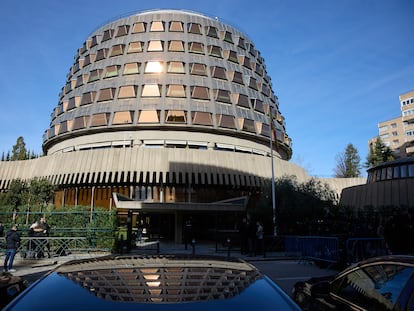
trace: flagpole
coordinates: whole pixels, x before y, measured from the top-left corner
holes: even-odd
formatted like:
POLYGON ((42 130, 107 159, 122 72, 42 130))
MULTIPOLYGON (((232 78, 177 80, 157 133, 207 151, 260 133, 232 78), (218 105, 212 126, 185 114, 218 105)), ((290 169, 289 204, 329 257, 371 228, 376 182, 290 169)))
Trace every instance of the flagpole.
MULTIPOLYGON (((272 204, 273 221, 274 231, 273 233, 276 238, 278 234, 277 225, 276 209, 275 194, 275 182, 274 169, 273 148, 273 120, 271 111, 269 115, 270 119, 270 126, 271 130, 270 141, 270 147, 271 167, 272 176, 271 183, 272 204)), ((275 134, 275 141, 277 138, 275 134)), ((276 141, 276 145, 277 143, 277 141, 276 141)))

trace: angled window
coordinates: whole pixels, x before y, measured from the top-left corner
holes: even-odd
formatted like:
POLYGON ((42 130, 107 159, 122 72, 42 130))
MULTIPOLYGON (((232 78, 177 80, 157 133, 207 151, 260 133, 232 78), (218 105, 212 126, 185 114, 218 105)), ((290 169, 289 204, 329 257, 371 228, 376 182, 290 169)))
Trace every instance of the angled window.
POLYGON ((128 25, 120 25, 122 26, 118 26, 118 28, 116 36, 117 37, 123 36, 128 34, 130 26, 128 25))
POLYGON ((249 101, 249 100, 248 96, 242 94, 238 94, 237 93, 233 94, 233 99, 234 101, 238 106, 246 108, 250 108, 249 101))
POLYGON ((184 85, 174 84, 169 84, 171 85, 167 85, 167 97, 179 97, 183 98, 186 97, 184 85))
POLYGON ((68 111, 77 107, 77 104, 79 104, 80 98, 81 97, 73 97, 69 99, 68 104, 66 108, 66 111, 68 111))
POLYGON ((221 49, 219 46, 209 45, 208 47, 208 51, 209 55, 215 57, 222 58, 222 54, 221 49))
POLYGON ((188 49, 190 53, 204 54, 204 45, 202 43, 196 42, 189 42, 188 45, 188 49))
POLYGON ((183 27, 183 23, 180 21, 171 21, 169 25, 169 31, 172 32, 182 32, 184 31, 183 27))
POLYGON ((159 73, 163 71, 163 67, 161 63, 162 62, 156 61, 150 61, 146 63, 145 69, 145 73, 159 73))
POLYGON ((201 25, 197 23, 189 23, 188 26, 188 32, 194 34, 201 34, 201 25))
POLYGON ((98 45, 98 39, 96 35, 92 37, 91 40, 91 46, 90 46, 91 48, 97 45, 98 45))
POLYGON ((232 33, 227 31, 222 31, 222 39, 225 41, 233 44, 234 42, 233 43, 232 33))
POLYGON ((255 78, 251 77, 250 76, 249 87, 253 89, 258 90, 258 88, 257 83, 255 78))
POLYGON ((133 121, 133 111, 118 111, 114 113, 113 121, 112 124, 131 124, 133 121))
POLYGON ((163 32, 164 30, 164 22, 160 21, 153 21, 152 23, 151 21, 150 32, 163 32))
POLYGON ((81 129, 86 128, 89 120, 89 117, 87 116, 81 116, 83 117, 79 117, 75 118, 72 126, 72 130, 77 130, 81 129))
POLYGON ((260 134, 267 137, 270 137, 270 126, 267 124, 262 123, 261 127, 260 134))
POLYGON ((159 112, 155 110, 150 110, 146 111, 141 111, 139 115, 138 122, 139 123, 159 123, 159 112))
POLYGON ((97 51, 96 57, 96 61, 99 61, 105 59, 108 55, 108 49, 106 48, 102 49, 101 49, 97 51))
POLYGON ((157 84, 145 84, 142 89, 142 93, 141 96, 144 97, 160 97, 161 95, 161 86, 157 84))
POLYGON ((264 72, 263 68, 260 64, 256 64, 255 72, 260 76, 263 76, 264 72))
POLYGON ((173 41, 169 41, 168 47, 168 51, 184 52, 184 43, 183 41, 175 40, 171 40, 173 41))
POLYGON ((207 87, 198 86, 195 86, 191 87, 191 97, 197 99, 209 100, 209 91, 207 87))
POLYGON ((80 105, 85 105, 90 104, 94 102, 96 96, 96 92, 90 92, 82 94, 81 101, 80 105))
POLYGON ((115 45, 113 46, 111 51, 110 56, 111 57, 122 55, 123 55, 123 54, 125 50, 125 45, 123 44, 118 44, 120 45, 115 45))
POLYGON ((270 88, 265 84, 263 84, 262 89, 262 94, 269 96, 270 96, 270 88))
POLYGON ((217 38, 218 38, 217 28, 213 26, 206 26, 206 35, 210 37, 217 38))
POLYGON ((238 47, 239 47, 245 50, 246 48, 246 46, 244 38, 240 37, 239 37, 238 41, 238 45, 237 43, 238 47))
POLYGON ((90 73, 89 77, 88 82, 93 82, 99 80, 101 78, 103 71, 103 69, 95 69, 97 70, 92 70, 90 73))
POLYGON ((211 126, 213 125, 211 113, 205 112, 201 112, 195 111, 197 112, 192 112, 192 123, 196 125, 206 125, 211 126))
POLYGON ((100 126, 104 126, 108 125, 109 118, 110 114, 108 113, 99 113, 97 114, 93 114, 92 117, 91 123, 91 127, 100 126))
POLYGON ((229 77, 231 81, 236 83, 244 85, 242 84, 244 84, 243 77, 242 73, 241 73, 237 71, 232 71, 234 72, 229 72, 229 77))
POLYGON ((78 87, 84 84, 88 81, 89 76, 88 74, 84 74, 79 76, 78 75, 76 82, 76 87, 78 87))
POLYGON ((251 132, 252 133, 256 133, 255 128, 254 121, 249 119, 244 119, 243 121, 243 125, 242 129, 245 131, 251 132))
POLYGON ((225 81, 226 77, 226 73, 225 68, 216 66, 210 68, 212 78, 224 79, 225 81))
POLYGON ((125 75, 138 74, 140 70, 140 63, 135 62, 133 63, 127 63, 124 65, 124 69, 123 74, 125 75))
POLYGON ((262 113, 265 113, 265 109, 264 105, 262 101, 258 99, 252 99, 252 105, 253 105, 255 110, 262 113))
POLYGON ((237 53, 235 51, 229 50, 225 50, 227 51, 224 51, 225 58, 232 62, 237 63, 239 63, 237 53))
POLYGON ((241 64, 245 67, 249 69, 251 69, 250 59, 246 56, 242 55, 243 56, 239 56, 239 60, 240 64, 241 64))
POLYGON ((185 73, 184 63, 182 62, 170 61, 172 62, 168 62, 167 72, 170 73, 177 73, 181 74, 185 73))
POLYGON ((132 30, 131 34, 132 33, 141 33, 146 31, 146 23, 142 22, 136 22, 138 23, 134 23, 132 30))
POLYGON ((131 42, 129 43, 127 52, 128 54, 133 53, 138 53, 143 52, 144 44, 144 42, 138 41, 134 41, 136 42, 131 42))
POLYGON ((90 54, 86 55, 84 59, 84 63, 83 66, 85 67, 89 65, 93 62, 94 62, 96 54, 90 54))
POLYGON ((229 128, 236 129, 234 119, 234 117, 230 115, 216 115, 217 122, 218 126, 225 128, 229 128))
POLYGON ((227 90, 220 89, 216 89, 214 90, 215 96, 215 100, 220 102, 227 103, 231 103, 230 94, 231 93, 227 90))
POLYGON ((119 75, 120 67, 119 65, 112 65, 114 66, 110 66, 106 67, 105 78, 110 78, 115 77, 119 75))
POLYGON ((135 98, 137 95, 136 90, 137 92, 137 86, 131 85, 120 86, 118 97, 119 99, 130 98, 135 98))
POLYGON ((153 41, 149 41, 149 43, 147 51, 150 52, 154 52, 163 51, 163 41, 159 40, 151 40, 153 41))
POLYGON ((168 123, 186 123, 186 113, 185 111, 169 110, 166 114, 165 122, 168 123))
POLYGON ((190 65, 190 74, 196 75, 207 76, 206 64, 197 63, 193 63, 191 64, 190 65))
POLYGON ((109 30, 105 30, 103 36, 101 43, 102 42, 112 39, 110 38, 112 38, 114 34, 114 30, 112 29, 107 29, 109 30))
POLYGON ((68 126, 67 121, 64 121, 60 123, 58 134, 62 134, 67 132, 68 130, 68 126))
POLYGON ((108 88, 104 89, 101 89, 99 93, 98 99, 97 100, 98 102, 112 100, 114 99, 115 89, 116 88, 108 88))

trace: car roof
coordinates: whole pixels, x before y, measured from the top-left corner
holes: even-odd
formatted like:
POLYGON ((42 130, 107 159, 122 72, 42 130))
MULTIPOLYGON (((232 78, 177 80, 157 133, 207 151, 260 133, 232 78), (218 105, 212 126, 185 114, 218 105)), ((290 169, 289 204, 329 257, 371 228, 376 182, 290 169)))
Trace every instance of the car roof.
POLYGON ((295 310, 300 310, 296 305, 278 286, 265 276, 254 266, 240 259, 215 256, 162 255, 151 256, 110 256, 93 259, 77 260, 68 262, 56 268, 31 286, 7 307, 14 310, 29 308, 47 310, 84 309, 88 307, 101 310, 130 310, 138 308, 145 310, 199 310, 224 309, 228 311, 248 307, 268 309, 295 310))

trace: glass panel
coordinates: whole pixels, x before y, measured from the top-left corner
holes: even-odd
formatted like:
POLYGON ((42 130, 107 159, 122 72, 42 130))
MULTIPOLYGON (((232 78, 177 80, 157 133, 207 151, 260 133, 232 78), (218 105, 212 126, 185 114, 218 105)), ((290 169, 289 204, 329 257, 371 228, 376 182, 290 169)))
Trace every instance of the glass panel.
POLYGON ((104 48, 106 49, 101 49, 97 51, 96 60, 97 61, 101 60, 106 58, 108 53, 108 49, 104 48))
POLYGON ((213 125, 212 120, 211 113, 205 112, 194 112, 193 114, 193 118, 192 122, 193 124, 204 125, 208 125, 212 126, 213 125))
POLYGON ((147 84, 143 86, 142 95, 140 96, 145 97, 160 97, 161 95, 160 90, 160 86, 157 84, 147 84))
POLYGON ((183 41, 180 41, 174 40, 169 42, 168 50, 170 51, 174 51, 183 52, 184 50, 184 45, 183 41))
POLYGON ((241 94, 233 94, 234 98, 235 96, 235 101, 237 104, 239 106, 247 108, 250 108, 248 96, 241 94))
POLYGON ((231 72, 230 75, 231 81, 239 84, 244 84, 243 77, 243 76, 240 72, 234 71, 236 72, 231 72))
POLYGON ((179 111, 172 110, 168 111, 165 121, 168 123, 186 123, 186 115, 185 111, 179 111))
POLYGON ((218 38, 217 29, 215 27, 211 26, 207 26, 206 28, 206 32, 207 36, 215 38, 218 38))
POLYGON ((215 100, 221 102, 227 103, 231 103, 230 94, 231 93, 227 90, 216 89, 215 92, 215 100))
POLYGON ((250 59, 246 56, 240 56, 240 63, 245 67, 249 69, 251 69, 250 59))
POLYGON ((122 55, 124 52, 125 45, 121 44, 120 45, 116 45, 112 47, 112 50, 110 55, 111 57, 116 56, 122 55))
POLYGON ((159 117, 158 112, 154 110, 149 110, 151 111, 141 111, 139 117, 138 122, 141 123, 159 123, 159 117))
POLYGON ((126 63, 124 67, 124 71, 123 73, 124 75, 137 74, 139 73, 140 65, 140 63, 126 63))
POLYGON ((113 124, 127 124, 132 123, 133 119, 133 112, 131 111, 119 111, 114 113, 113 124))
POLYGON ((95 46, 99 43, 98 42, 97 36, 93 36, 91 39, 91 47, 95 46))
POLYGON ((100 90, 99 96, 98 98, 98 102, 102 101, 111 100, 114 98, 114 93, 115 89, 113 88, 108 88, 100 90))
POLYGON ((83 63, 84 67, 85 67, 90 64, 91 64, 91 54, 90 56, 89 54, 85 56, 84 61, 84 65, 83 63))
POLYGON ((146 23, 142 22, 138 22, 133 25, 132 33, 141 33, 146 31, 146 23))
POLYGON ((131 26, 127 25, 121 25, 123 26, 119 26, 118 29, 116 36, 116 37, 123 36, 128 34, 129 28, 131 26))
POLYGON ((134 42, 130 42, 129 44, 127 53, 134 53, 143 52, 143 48, 144 44, 145 43, 138 41, 134 42))
POLYGON ((60 125, 58 134, 60 134, 64 133, 68 131, 67 121, 63 121, 65 122, 61 122, 60 125))
POLYGON ((218 120, 217 124, 218 123, 220 127, 228 128, 232 128, 235 129, 234 117, 229 115, 217 115, 218 120))
POLYGON ((75 118, 73 123, 72 130, 76 130, 81 129, 86 127, 87 122, 88 118, 86 117, 79 117, 75 118))
POLYGON ((255 99, 254 102, 254 108, 257 112, 258 111, 262 113, 265 113, 263 102, 257 99, 255 99))
POLYGON ((156 51, 163 51, 163 42, 160 40, 153 40, 155 41, 150 41, 148 46, 148 50, 149 52, 156 51))
POLYGON ((393 169, 393 178, 395 179, 400 177, 400 176, 399 172, 400 174, 399 166, 395 166, 393 169))
POLYGON ((87 92, 89 93, 84 93, 82 96, 82 97, 80 105, 84 105, 88 104, 93 103, 94 99, 95 101, 96 92, 87 92))
POLYGON ((196 42, 190 42, 189 45, 189 52, 191 53, 204 54, 204 47, 202 43, 196 42))
POLYGON ((73 97, 69 99, 68 104, 66 110, 66 111, 71 109, 76 108, 75 99, 75 97, 73 97))
POLYGON ((408 176, 410 177, 414 177, 414 164, 409 164, 408 167, 408 176))
POLYGON ((244 119, 243 126, 243 130, 254 133, 256 132, 255 130, 254 121, 249 119, 244 119))
POLYGON ((190 33, 197 34, 201 34, 201 25, 196 23, 189 23, 188 26, 188 32, 190 33))
POLYGON ((136 86, 130 85, 126 85, 128 86, 121 86, 119 91, 118 98, 135 98, 136 96, 136 86))
POLYGON ((169 62, 167 72, 170 73, 185 73, 184 63, 180 62, 169 62))
POLYGON ((103 71, 102 69, 96 69, 98 70, 94 70, 90 72, 90 74, 88 82, 92 82, 100 79, 101 76, 103 71))
POLYGON ((160 62, 156 61, 149 61, 151 62, 147 62, 145 69, 145 73, 159 73, 163 71, 162 64, 160 62))
POLYGON ((120 66, 116 66, 116 65, 114 66, 110 66, 106 67, 105 79, 106 78, 110 78, 115 77, 119 75, 119 72, 120 66))
POLYGON ((219 57, 217 58, 222 58, 221 49, 220 47, 211 45, 209 47, 208 45, 209 54, 210 56, 219 57))
POLYGON ((226 31, 225 31, 224 35, 223 40, 230 43, 233 43, 232 34, 230 32, 226 31))
POLYGON ((401 172, 401 178, 406 178, 407 176, 407 167, 406 165, 402 165, 400 168, 401 172))
POLYGON ((179 85, 173 84, 175 85, 168 85, 167 88, 167 96, 170 97, 186 97, 185 93, 185 89, 184 85, 179 85))
POLYGON ((193 86, 192 88, 191 97, 193 98, 200 99, 204 99, 208 100, 209 99, 209 95, 208 88, 206 87, 197 86, 193 86))
POLYGON ((213 78, 224 79, 225 81, 226 77, 226 73, 224 68, 220 67, 211 67, 211 74, 213 78))
POLYGON ((250 77, 249 87, 255 89, 255 90, 259 89, 257 87, 256 79, 251 77, 251 79, 250 77))
POLYGON ((238 47, 243 48, 241 49, 246 49, 245 42, 244 38, 240 37, 239 38, 238 43, 238 47))
POLYGON ((114 30, 112 29, 107 29, 109 30, 105 30, 103 36, 101 43, 102 42, 106 41, 112 38, 114 33, 114 30))
POLYGON ((183 27, 183 23, 179 21, 171 21, 170 24, 169 31, 174 32, 182 32, 184 31, 183 27))
POLYGON ((78 76, 76 83, 76 87, 78 87, 84 84, 84 82, 88 80, 88 76, 89 75, 86 74, 78 76))
POLYGON ((206 70, 206 65, 198 63, 193 63, 192 65, 191 63, 191 68, 190 73, 196 75, 200 75, 205 76, 207 75, 206 70))
POLYGON ((261 133, 261 135, 268 137, 270 137, 270 126, 267 124, 262 124, 261 133))
POLYGON ((109 114, 105 113, 98 113, 100 114, 96 114, 92 115, 91 127, 92 126, 103 126, 108 125, 108 118, 109 114))
POLYGON ((229 50, 228 52, 227 50, 228 54, 227 58, 230 62, 231 61, 235 63, 239 63, 238 61, 238 57, 236 52, 234 51, 229 50))
POLYGON ((153 21, 151 24, 150 30, 151 32, 164 31, 164 23, 161 21, 153 21))

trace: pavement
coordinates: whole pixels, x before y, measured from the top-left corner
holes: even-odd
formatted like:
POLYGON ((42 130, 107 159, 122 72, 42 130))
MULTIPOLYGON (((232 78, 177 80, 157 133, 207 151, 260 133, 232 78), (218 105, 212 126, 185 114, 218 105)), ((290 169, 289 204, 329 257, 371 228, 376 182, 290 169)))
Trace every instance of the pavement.
MULTIPOLYGON (((189 244, 186 250, 184 245, 175 243, 161 241, 159 247, 159 254, 184 254, 193 255, 191 254, 202 255, 227 256, 242 258, 247 261, 260 261, 279 260, 298 259, 286 256, 284 252, 268 252, 264 255, 250 256, 243 254, 241 254, 239 250, 234 250, 221 246, 217 248, 215 243, 207 242, 202 242, 195 244, 194 248, 189 244)), ((29 279, 29 284, 35 278, 36 279, 59 265, 72 260, 85 259, 109 255, 112 253, 108 252, 105 252, 93 251, 95 252, 73 253, 63 256, 59 256, 48 258, 32 259, 22 258, 18 253, 15 258, 13 268, 17 270, 11 274, 23 277, 27 276, 29 279)), ((148 245, 148 247, 140 247, 132 249, 128 254, 157 254, 157 250, 156 245, 148 245)), ((0 256, 1 264, 4 259, 4 253, 0 256)))

